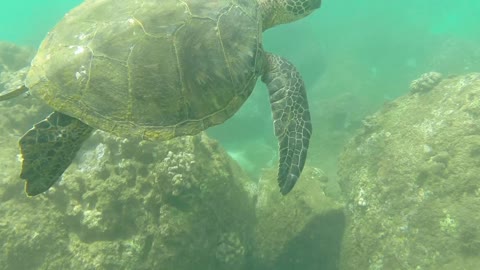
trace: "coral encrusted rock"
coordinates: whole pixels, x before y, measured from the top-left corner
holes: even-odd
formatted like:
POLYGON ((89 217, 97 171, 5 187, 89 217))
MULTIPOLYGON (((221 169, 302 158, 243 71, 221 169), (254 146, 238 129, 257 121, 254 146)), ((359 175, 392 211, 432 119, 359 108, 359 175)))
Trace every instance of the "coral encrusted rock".
POLYGON ((365 121, 365 127, 345 148, 339 162, 340 183, 348 204, 346 212, 348 222, 342 249, 341 270, 433 269, 437 270, 458 269, 478 269, 480 260, 480 177, 480 73, 472 74, 444 78, 428 91, 412 92, 390 103, 365 121))
POLYGON ((120 138, 98 131, 84 144, 76 159, 59 180, 47 193, 28 198, 23 189, 24 181, 19 178, 21 164, 19 158, 18 140, 33 124, 47 115, 50 109, 31 97, 20 97, 0 104, 0 204, 0 269, 174 269, 237 270, 248 269, 246 261, 250 253, 255 221, 254 205, 244 188, 244 183, 249 178, 215 141, 202 134, 191 137, 184 137, 165 142, 150 142, 120 138))

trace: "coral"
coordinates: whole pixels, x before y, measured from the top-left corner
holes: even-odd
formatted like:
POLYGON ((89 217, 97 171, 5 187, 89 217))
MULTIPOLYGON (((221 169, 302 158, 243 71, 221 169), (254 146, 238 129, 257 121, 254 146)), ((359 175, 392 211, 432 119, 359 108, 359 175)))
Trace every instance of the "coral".
POLYGON ((417 79, 412 81, 410 85, 410 91, 413 93, 424 92, 428 92, 440 82, 442 78, 442 74, 441 74, 437 72, 428 72, 423 74, 417 79))
POLYGON ((184 195, 191 191, 193 185, 197 184, 192 182, 197 181, 191 174, 191 166, 195 164, 195 158, 193 154, 189 153, 180 152, 175 154, 171 151, 169 151, 166 156, 163 160, 160 165, 163 171, 167 172, 167 177, 171 177, 170 184, 171 182, 170 191, 171 196, 179 196, 184 195))
POLYGON ((246 248, 242 242, 241 239, 237 233, 225 233, 220 236, 215 255, 218 261, 220 261, 223 265, 227 265, 231 266, 241 264, 246 252, 246 248))
MULTIPOLYGON (((150 151, 158 152, 158 159, 152 159, 150 164, 119 150, 106 133, 96 132, 75 163, 67 170, 57 186, 47 194, 32 199, 26 198, 18 184, 11 188, 17 190, 16 195, 8 199, 12 202, 11 212, 29 213, 22 222, 18 220, 4 226, 22 226, 19 235, 32 227, 39 228, 39 236, 49 232, 63 240, 50 245, 51 254, 62 253, 68 260, 61 265, 77 269, 84 267, 95 269, 151 269, 161 267, 168 269, 207 269, 208 265, 218 265, 217 269, 243 269, 254 223, 253 206, 243 186, 240 171, 217 145, 212 148, 210 139, 201 136, 180 139, 167 145, 149 143, 150 151), (53 227, 43 223, 37 216, 43 214, 47 220, 52 214, 62 219, 53 227), (36 200, 37 203, 15 210, 14 204, 20 200, 36 200), (58 230, 69 233, 60 236, 54 233, 58 230), (88 145, 99 140, 104 141, 96 146, 88 145), (89 163, 86 158, 94 157, 89 163)), ((29 247, 29 243, 19 242, 16 237, 5 238, 0 231, 1 238, 6 240, 6 244, 19 251, 29 247)), ((29 269, 47 267, 51 255, 45 254, 43 260, 35 261, 29 269)), ((6 262, 12 260, 11 252, 0 254, 0 262, 14 269, 14 264, 6 262)), ((9 170, 10 179, 16 178, 18 167, 12 165, 16 170, 9 170)), ((8 219, 14 220, 11 213, 3 215, 8 219)), ((124 142, 123 145, 132 143, 138 146, 138 142, 124 142)), ((35 242, 41 247, 47 242, 35 242)), ((143 154, 129 153, 134 156, 143 154)), ((132 147, 121 147, 128 150, 132 147)))
POLYGON ((454 218, 453 219, 446 209, 443 211, 445 215, 439 222, 441 232, 442 231, 448 233, 455 233, 458 225, 454 218))

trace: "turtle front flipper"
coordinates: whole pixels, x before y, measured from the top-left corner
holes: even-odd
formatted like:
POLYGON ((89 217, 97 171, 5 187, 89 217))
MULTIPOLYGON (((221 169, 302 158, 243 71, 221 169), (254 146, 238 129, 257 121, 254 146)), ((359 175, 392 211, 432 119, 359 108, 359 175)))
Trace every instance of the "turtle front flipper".
POLYGON ((20 177, 26 180, 25 191, 30 196, 34 196, 48 190, 59 178, 71 163, 82 144, 92 133, 93 128, 85 124, 77 119, 58 112, 53 112, 44 120, 38 123, 21 138, 19 143, 23 160, 22 165, 22 170, 20 177))
POLYGON ((300 175, 305 163, 312 129, 308 104, 304 83, 299 73, 293 65, 288 61, 278 56, 266 53, 266 71, 262 77, 262 81, 267 84, 273 116, 275 135, 279 141, 280 160, 279 162, 278 181, 281 193, 285 195, 293 188, 300 175))

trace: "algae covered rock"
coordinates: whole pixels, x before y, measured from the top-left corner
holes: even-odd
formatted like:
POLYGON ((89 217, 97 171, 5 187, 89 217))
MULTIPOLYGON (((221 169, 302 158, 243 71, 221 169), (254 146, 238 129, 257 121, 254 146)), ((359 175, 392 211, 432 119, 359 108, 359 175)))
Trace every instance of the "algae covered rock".
MULTIPOLYGON (((432 84, 433 88, 416 91, 385 105, 382 110, 365 120, 363 129, 345 148, 339 162, 339 175, 342 189, 348 202, 346 213, 349 221, 343 242, 341 269, 477 269, 480 264, 480 215, 480 121, 480 74, 473 73, 468 75, 448 77, 432 84)), ((425 82, 417 81, 421 86, 425 82)))
POLYGON ((247 177, 218 144, 204 135, 185 137, 161 143, 122 139, 97 131, 85 144, 76 159, 52 190, 43 195, 29 198, 23 192, 23 182, 18 176, 21 164, 17 157, 18 153, 17 141, 22 132, 14 129, 15 125, 30 126, 40 117, 45 117, 44 108, 35 99, 28 97, 10 101, 0 106, 1 141, 0 170, 1 181, 0 192, 0 237, 2 245, 0 252, 0 269, 213 269, 246 269, 255 218, 253 204, 243 187, 247 177))
MULTIPOLYGON (((117 240, 127 238, 131 249, 128 253, 136 254, 138 261, 136 265, 143 263, 146 269, 222 269, 243 269, 254 222, 253 207, 243 189, 244 174, 230 159, 217 143, 204 136, 185 137, 159 144, 144 142, 133 142, 108 136, 102 133, 103 137, 96 133, 90 141, 96 148, 80 153, 80 162, 71 167, 62 181, 74 183, 70 185, 64 184, 64 190, 55 191, 64 193, 70 202, 66 210, 67 215, 75 219, 80 226, 78 236, 91 248, 90 240, 104 238, 117 240)), ((128 261, 123 260, 119 266, 128 265, 128 261)), ((123 258, 120 252, 117 258, 123 258)))
POLYGON ((313 269, 317 270, 336 269, 336 264, 339 257, 340 243, 344 228, 343 204, 339 203, 336 199, 328 197, 324 192, 327 179, 326 175, 319 169, 312 167, 306 166, 304 171, 296 186, 288 196, 283 196, 278 193, 278 189, 275 184, 276 180, 276 170, 269 170, 264 173, 259 183, 256 207, 257 217, 257 223, 255 237, 255 247, 254 251, 255 269, 262 270, 284 270, 299 269, 306 270, 313 269))

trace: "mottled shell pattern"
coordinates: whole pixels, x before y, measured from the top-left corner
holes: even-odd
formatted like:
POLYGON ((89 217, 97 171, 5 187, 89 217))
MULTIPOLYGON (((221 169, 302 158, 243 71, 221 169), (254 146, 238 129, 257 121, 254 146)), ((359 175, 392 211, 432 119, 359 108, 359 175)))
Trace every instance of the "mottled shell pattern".
POLYGON ((262 23, 257 1, 249 0, 87 0, 65 16, 43 41, 29 71, 26 83, 32 94, 39 97, 56 110, 76 118, 93 127, 118 135, 164 140, 183 135, 195 134, 209 127, 223 122, 234 114, 249 96, 263 68, 262 23))

